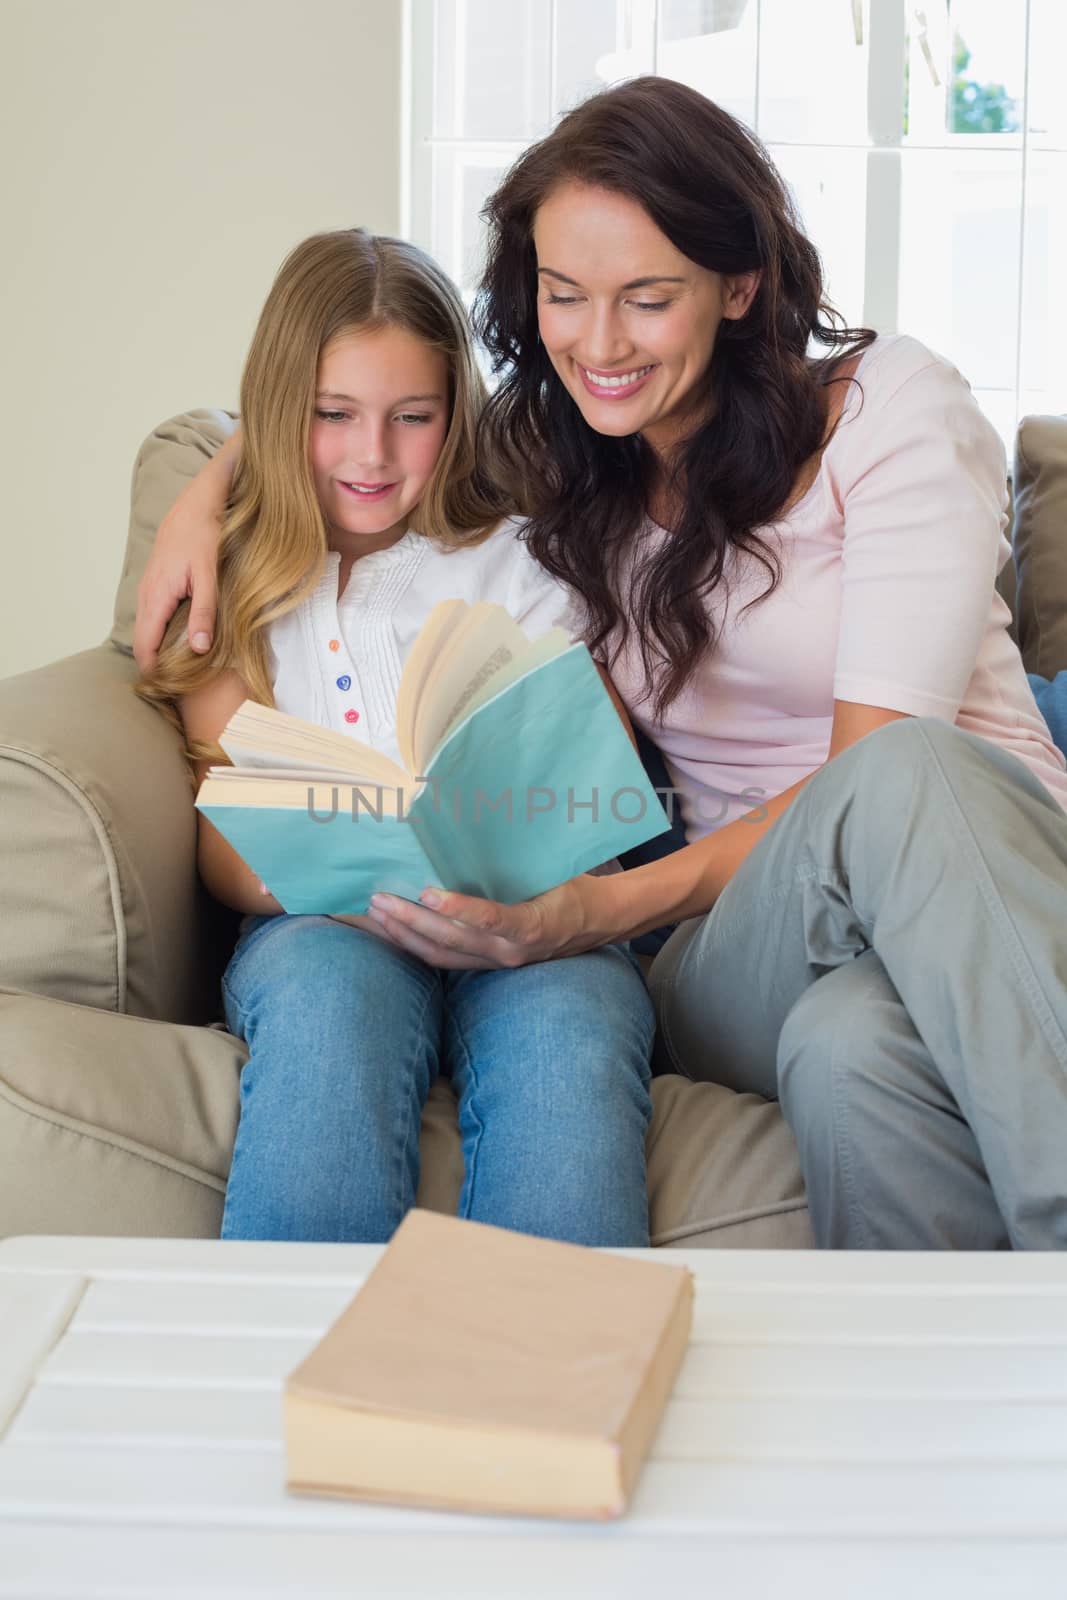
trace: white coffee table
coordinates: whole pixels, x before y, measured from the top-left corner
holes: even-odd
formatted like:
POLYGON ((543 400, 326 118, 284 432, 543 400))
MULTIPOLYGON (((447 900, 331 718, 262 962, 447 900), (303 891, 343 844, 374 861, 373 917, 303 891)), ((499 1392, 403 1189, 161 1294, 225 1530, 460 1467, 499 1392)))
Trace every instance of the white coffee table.
POLYGON ((280 1384, 355 1291, 378 1254, 374 1247, 22 1237, 0 1242, 0 1595, 25 1597, 424 1596, 630 1597, 743 1596, 756 1600, 895 1600, 1067 1596, 1067 1259, 1060 1256, 825 1255, 803 1252, 660 1251, 656 1258, 688 1264, 697 1276, 695 1336, 629 1515, 615 1524, 576 1524, 473 1517, 286 1496, 280 1435, 280 1384))

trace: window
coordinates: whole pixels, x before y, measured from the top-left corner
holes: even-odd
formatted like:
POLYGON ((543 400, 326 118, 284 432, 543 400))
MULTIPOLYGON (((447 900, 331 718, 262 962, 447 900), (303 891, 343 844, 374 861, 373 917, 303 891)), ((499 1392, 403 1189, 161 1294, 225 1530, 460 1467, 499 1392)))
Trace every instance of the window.
POLYGON ((477 278, 482 250, 481 204, 513 159, 568 108, 603 85, 649 71, 690 83, 745 121, 764 141, 795 195, 807 230, 824 257, 831 298, 850 322, 912 333, 957 362, 1007 443, 1025 411, 1067 411, 1067 319, 1056 296, 1067 280, 1067 97, 1058 83, 1067 40, 1067 5, 1053 0, 651 0, 407 0, 408 177, 404 228, 436 256, 469 295, 477 278))

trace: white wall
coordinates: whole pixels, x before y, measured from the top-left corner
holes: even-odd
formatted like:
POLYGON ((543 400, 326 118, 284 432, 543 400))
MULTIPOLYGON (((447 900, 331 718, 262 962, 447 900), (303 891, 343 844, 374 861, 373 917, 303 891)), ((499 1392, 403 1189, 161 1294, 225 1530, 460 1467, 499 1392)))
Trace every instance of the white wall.
POLYGON ((107 635, 125 540, 130 469, 140 441, 157 421, 198 405, 235 406, 243 357, 269 283, 287 250, 311 231, 357 223, 396 233, 399 213, 401 0, 4 0, 0 4, 0 266, 2 519, 0 529, 0 678, 97 643, 107 635))

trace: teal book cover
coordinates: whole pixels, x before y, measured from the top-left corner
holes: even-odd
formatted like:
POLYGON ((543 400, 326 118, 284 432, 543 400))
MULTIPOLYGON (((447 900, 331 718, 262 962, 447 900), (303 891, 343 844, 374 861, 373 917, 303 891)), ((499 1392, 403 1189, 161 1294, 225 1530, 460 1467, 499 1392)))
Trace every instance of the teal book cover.
POLYGON ((668 830, 671 824, 584 645, 575 645, 518 680, 481 707, 449 736, 430 762, 427 777, 432 781, 412 806, 412 815, 430 859, 440 867, 443 886, 507 903, 534 896, 668 830))
POLYGON ((372 893, 385 891, 413 900, 436 879, 436 869, 426 855, 411 822, 384 813, 373 785, 354 789, 350 782, 306 784, 305 802, 297 807, 203 805, 201 809, 289 914, 366 913, 372 893))
POLYGON ((522 676, 479 707, 448 736, 392 814, 375 786, 342 781, 299 784, 299 806, 199 805, 289 913, 365 913, 372 893, 383 891, 414 899, 430 884, 509 903, 534 896, 670 829, 668 818, 584 645, 575 645, 522 676))

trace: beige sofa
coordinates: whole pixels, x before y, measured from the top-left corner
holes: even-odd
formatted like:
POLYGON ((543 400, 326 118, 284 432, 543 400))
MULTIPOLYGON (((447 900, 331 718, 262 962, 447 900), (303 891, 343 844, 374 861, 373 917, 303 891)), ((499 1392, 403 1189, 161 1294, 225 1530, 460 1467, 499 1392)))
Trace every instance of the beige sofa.
MULTIPOLYGON (((130 649, 136 587, 158 521, 182 484, 233 426, 226 413, 204 411, 163 424, 143 445, 134 469, 130 534, 110 639, 94 649, 0 684, 0 1235, 43 1232, 209 1236, 217 1234, 236 1120, 243 1047, 221 1025, 218 981, 236 933, 236 919, 203 894, 195 868, 195 816, 178 740, 166 722, 132 695, 136 672, 130 649)), ((794 1143, 775 1104, 669 1074, 654 1082, 655 1114, 647 1145, 653 1242, 736 1247, 805 1247, 812 1243, 794 1143)), ((1028 665, 1050 677, 1067 659, 1067 420, 1029 418, 1021 431, 1016 470, 1016 558, 1020 579, 1017 627, 1028 665)), ((422 1126, 420 1204, 444 1210, 455 1208, 462 1174, 452 1091, 440 1081, 432 1091, 422 1126)))

